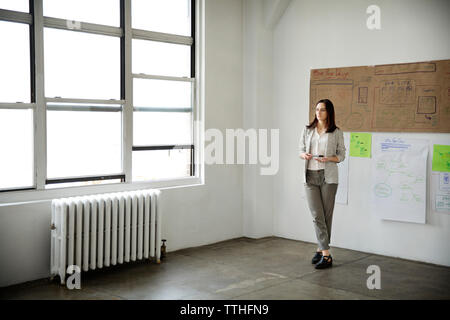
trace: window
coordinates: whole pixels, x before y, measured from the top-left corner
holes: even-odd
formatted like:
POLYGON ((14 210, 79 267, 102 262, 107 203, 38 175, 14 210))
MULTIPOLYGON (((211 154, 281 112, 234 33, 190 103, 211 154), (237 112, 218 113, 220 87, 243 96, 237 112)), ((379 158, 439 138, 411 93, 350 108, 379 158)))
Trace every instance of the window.
POLYGON ((179 145, 191 144, 193 139, 191 130, 192 114, 189 112, 148 112, 143 111, 139 112, 135 112, 133 124, 134 131, 133 135, 134 139, 134 144, 138 146, 151 145, 168 145, 172 144, 179 145))
MULTIPOLYGON (((34 183, 33 126, 33 107, 31 103, 30 58, 30 26, 26 23, 11 21, 0 21, 0 42, 2 46, 0 53, 0 148, 0 190, 19 189, 25 189, 33 187, 34 183)), ((28 11, 28 3, 22 3, 18 1, 2 1, 0 9, 13 9, 23 11, 28 11)), ((22 20, 27 20, 29 14, 21 14, 22 20)))
POLYGON ((1 152, 0 161, 0 189, 32 187, 33 183, 33 131, 32 110, 0 109, 0 148, 1 152))
POLYGON ((192 90, 191 83, 186 81, 177 81, 153 79, 139 79, 134 79, 133 87, 134 85, 133 99, 135 107, 150 107, 159 108, 170 111, 170 109, 179 108, 191 108, 192 90))
POLYGON ((197 104, 197 82, 195 62, 195 0, 0 0, 0 87, 0 119, 0 191, 24 189, 44 189, 112 183, 163 181, 196 176, 195 164, 196 138, 194 128, 197 104))
POLYGON ((121 113, 119 108, 115 111, 108 112, 104 111, 67 111, 62 108, 54 107, 47 111, 47 177, 51 179, 53 178, 102 175, 115 174, 121 173, 121 113))
POLYGON ((184 177, 190 175, 191 165, 190 167, 191 157, 191 149, 173 149, 171 150, 142 150, 133 154, 133 181, 141 181, 149 179, 163 179, 184 177))
POLYGON ((122 106, 120 102, 121 88, 121 57, 120 36, 103 34, 104 27, 92 27, 88 31, 81 26, 86 23, 108 26, 119 26, 120 20, 119 1, 101 0, 92 1, 82 0, 43 0, 43 14, 54 19, 67 19, 63 28, 45 27, 43 31, 44 45, 44 58, 46 109, 46 136, 47 148, 46 187, 50 188, 59 183, 73 183, 82 180, 84 185, 92 184, 99 178, 113 182, 124 176, 121 163, 122 147, 121 134, 122 106), (78 25, 73 21, 81 21, 78 25))
POLYGON ((0 21, 0 42, 2 45, 0 52, 0 89, 0 102, 30 102, 30 65, 29 26, 26 24, 2 21, 0 21))
POLYGON ((29 12, 29 0, 1 0, 0 3, 0 9, 13 10, 11 11, 29 12))
POLYGON ((78 21, 120 27, 120 1, 112 0, 43 0, 43 15, 47 17, 54 17, 74 21, 78 21))
POLYGON ((191 11, 192 0, 166 0, 162 1, 158 0, 132 0, 132 27, 136 29, 140 29, 158 32, 181 35, 187 36, 191 36, 191 11))
POLYGON ((120 38, 79 32, 45 28, 44 35, 45 96, 50 97, 56 97, 94 99, 120 99, 120 38))
POLYGON ((142 73, 154 75, 186 77, 190 77, 191 71, 191 48, 187 45, 174 44, 161 42, 133 39, 132 43, 133 49, 133 73, 142 73))
POLYGON ((187 0, 150 1, 132 0, 132 27, 140 30, 134 36, 132 43, 133 63, 133 151, 132 159, 133 181, 140 181, 171 178, 182 178, 194 175, 193 113, 195 97, 195 72, 192 35, 191 1, 187 0), (173 34, 173 37, 166 37, 161 41, 155 41, 158 37, 153 36, 157 32, 173 34), (179 37, 180 35, 192 37, 179 37))

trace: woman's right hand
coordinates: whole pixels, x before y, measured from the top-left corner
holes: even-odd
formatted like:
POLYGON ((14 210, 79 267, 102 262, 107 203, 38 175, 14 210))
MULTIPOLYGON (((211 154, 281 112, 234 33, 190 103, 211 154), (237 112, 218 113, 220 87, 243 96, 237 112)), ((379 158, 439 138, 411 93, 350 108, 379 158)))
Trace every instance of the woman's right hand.
POLYGON ((301 156, 302 159, 307 160, 311 160, 312 158, 312 154, 308 153, 302 153, 301 156))

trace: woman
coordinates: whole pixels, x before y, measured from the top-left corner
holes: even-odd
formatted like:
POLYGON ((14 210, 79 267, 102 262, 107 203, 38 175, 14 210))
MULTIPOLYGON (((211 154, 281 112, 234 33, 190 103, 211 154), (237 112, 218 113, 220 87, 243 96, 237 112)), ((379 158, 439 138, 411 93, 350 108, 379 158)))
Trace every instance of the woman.
POLYGON ((315 112, 315 119, 308 125, 304 128, 300 142, 300 157, 305 160, 305 171, 302 173, 305 187, 307 202, 313 218, 313 222, 319 247, 311 262, 319 269, 327 268, 332 266, 332 259, 329 249, 331 234, 332 219, 336 193, 338 185, 338 172, 337 163, 343 161, 345 157, 345 148, 343 136, 343 132, 335 125, 335 116, 334 107, 331 101, 326 98, 317 102, 315 112))

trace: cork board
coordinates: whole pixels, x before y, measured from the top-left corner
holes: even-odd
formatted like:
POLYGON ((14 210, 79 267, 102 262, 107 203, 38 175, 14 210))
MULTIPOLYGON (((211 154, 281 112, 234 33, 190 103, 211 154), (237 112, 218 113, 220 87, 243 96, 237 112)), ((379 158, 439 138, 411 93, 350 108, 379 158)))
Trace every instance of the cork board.
POLYGON ((344 131, 389 132, 450 132, 450 60, 398 64, 320 69, 312 69, 310 75, 310 110, 309 115, 310 121, 314 118, 316 102, 321 99, 329 99, 333 102, 335 109, 337 126, 344 131))

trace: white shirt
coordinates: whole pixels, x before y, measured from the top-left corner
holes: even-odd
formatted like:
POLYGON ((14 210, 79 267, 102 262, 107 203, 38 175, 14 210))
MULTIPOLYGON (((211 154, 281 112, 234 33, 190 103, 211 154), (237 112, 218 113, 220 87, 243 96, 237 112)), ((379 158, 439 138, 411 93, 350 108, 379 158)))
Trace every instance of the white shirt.
MULTIPOLYGON (((311 139, 311 144, 310 153, 314 156, 321 155, 325 156, 326 149, 328 140, 328 133, 322 133, 320 136, 316 128, 315 127, 314 132, 314 133, 311 139)), ((325 163, 321 162, 318 161, 313 158, 308 162, 308 170, 318 170, 325 169, 325 163)))

